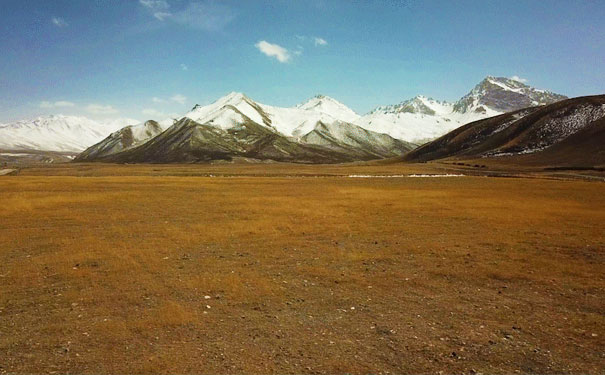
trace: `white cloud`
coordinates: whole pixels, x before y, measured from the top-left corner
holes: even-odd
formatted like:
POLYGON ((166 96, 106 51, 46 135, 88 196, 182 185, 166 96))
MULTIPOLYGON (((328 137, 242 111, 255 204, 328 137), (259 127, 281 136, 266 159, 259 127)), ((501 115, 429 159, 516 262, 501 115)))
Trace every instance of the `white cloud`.
POLYGON ((229 7, 215 0, 194 1, 190 3, 185 7, 179 10, 173 10, 168 2, 164 0, 139 0, 139 3, 150 11, 155 18, 161 21, 169 20, 179 24, 194 28, 212 31, 220 30, 234 19, 235 15, 229 7))
POLYGON ((509 78, 511 79, 522 83, 524 83, 528 82, 528 80, 524 78, 522 78, 516 75, 513 76, 509 78))
POLYGON ((169 8, 169 4, 164 0, 139 0, 139 3, 144 6, 153 10, 165 10, 169 8))
POLYGON ((176 94, 170 98, 173 101, 181 104, 184 105, 187 99, 188 98, 180 94, 176 94))
POLYGON ((152 100, 155 103, 166 103, 166 100, 156 97, 153 97, 152 100))
POLYGON ((287 49, 276 44, 273 44, 263 40, 254 45, 259 49, 262 53, 270 57, 275 57, 279 62, 284 63, 288 62, 291 58, 290 54, 287 49))
POLYGON ((59 17, 52 17, 52 19, 51 20, 54 25, 61 28, 61 27, 65 27, 69 25, 68 24, 63 18, 59 17))
POLYGON ((118 110, 109 105, 93 104, 89 104, 86 108, 87 111, 93 114, 100 115, 105 115, 114 114, 118 113, 118 110))
POLYGON ((188 66, 185 64, 180 64, 180 66, 181 70, 186 71, 188 70, 188 66))
POLYGON ((298 47, 297 45, 297 49, 293 51, 294 54, 298 56, 302 55, 302 54, 304 50, 304 48, 303 47, 299 45, 298 47))
POLYGON ((324 39, 319 37, 315 37, 314 40, 315 47, 316 46, 325 46, 329 43, 324 39))
POLYGON ((205 1, 191 2, 187 7, 180 11, 174 13, 172 19, 176 22, 180 24, 194 28, 210 31, 217 31, 222 29, 234 19, 235 15, 231 9, 225 5, 216 1, 210 0, 205 1))
POLYGON ((50 108, 69 107, 73 107, 76 105, 72 102, 66 101, 57 101, 55 102, 43 101, 39 104, 41 108, 50 108))
POLYGON ((149 10, 156 19, 163 21, 172 15, 168 10, 171 6, 164 0, 139 0, 139 3, 143 6, 149 9, 149 10))
POLYGON ((152 15, 157 19, 161 21, 163 21, 167 18, 171 16, 172 16, 172 14, 168 12, 156 12, 152 15))

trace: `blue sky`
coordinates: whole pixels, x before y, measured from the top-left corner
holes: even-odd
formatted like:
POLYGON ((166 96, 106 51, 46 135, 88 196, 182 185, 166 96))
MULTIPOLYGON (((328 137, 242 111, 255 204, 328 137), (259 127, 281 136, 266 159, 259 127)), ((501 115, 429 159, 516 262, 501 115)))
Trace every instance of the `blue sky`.
POLYGON ((319 93, 334 97, 362 114, 379 105, 396 103, 419 94, 454 102, 487 75, 523 77, 531 85, 571 96, 605 93, 605 0, 528 1, 302 0, 255 1, 251 0, 1 0, 0 29, 0 122, 53 113, 85 115, 92 118, 129 117, 141 120, 185 112, 196 103, 206 104, 231 91, 240 91, 262 103, 289 107, 319 93))

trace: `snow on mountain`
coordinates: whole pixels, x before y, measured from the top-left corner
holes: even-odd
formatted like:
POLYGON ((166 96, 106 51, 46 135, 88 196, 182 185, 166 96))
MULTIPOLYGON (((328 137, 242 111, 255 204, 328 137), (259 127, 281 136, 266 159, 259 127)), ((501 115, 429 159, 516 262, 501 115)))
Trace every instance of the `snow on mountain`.
POLYGON ((438 137, 466 123, 501 113, 489 110, 484 113, 460 113, 454 111, 454 104, 421 96, 417 96, 398 104, 379 107, 357 120, 356 124, 366 129, 381 133, 385 133, 395 138, 410 142, 419 143, 438 137))
POLYGON ((471 112, 482 113, 491 110, 501 113, 509 112, 523 108, 553 103, 568 98, 565 96, 553 93, 549 91, 537 89, 510 78, 488 76, 478 84, 466 95, 459 100, 454 106, 455 112, 466 113, 471 112))
POLYGON ((137 146, 146 142, 161 133, 169 127, 155 121, 151 120, 135 125, 130 125, 114 132, 100 142, 88 148, 83 152, 79 154, 76 160, 81 161, 90 160, 123 151, 137 146))
POLYGON ((29 150, 75 152, 81 151, 105 138, 110 133, 120 129, 126 125, 135 124, 140 121, 129 119, 120 119, 102 123, 83 117, 56 115, 35 118, 31 120, 24 120, 0 125, 0 149, 17 150, 29 150))
MULTIPOLYGON (((226 131, 241 127, 244 122, 251 122, 297 141, 315 130, 318 124, 330 125, 339 122, 339 127, 321 127, 322 137, 326 131, 334 131, 333 137, 343 136, 336 129, 357 126, 372 132, 386 134, 397 139, 413 143, 422 143, 440 136, 464 124, 518 109, 550 103, 564 99, 564 96, 530 87, 521 82, 506 78, 488 76, 454 104, 419 95, 398 104, 378 107, 364 116, 360 116, 343 104, 330 97, 318 95, 294 107, 285 108, 257 103, 242 93, 232 92, 211 104, 203 106, 197 105, 184 116, 196 122, 226 131)), ((55 115, 32 120, 0 125, 0 149, 32 149, 50 151, 80 151, 99 142, 125 126, 139 123, 134 120, 122 119, 101 123, 82 117, 55 115)), ((167 119, 159 122, 160 129, 166 129, 174 124, 176 119, 167 119)), ((126 132, 136 137, 136 130, 146 127, 142 124, 126 132)), ((147 139, 144 130, 140 141, 147 139)))
POLYGON ((604 165, 605 157, 603 146, 605 139, 605 95, 597 95, 564 100, 538 107, 531 107, 471 123, 454 130, 433 141, 422 146, 405 155, 404 161, 426 161, 447 158, 473 159, 480 158, 503 158, 509 162, 526 163, 530 165, 565 166, 572 168, 585 168, 604 165))
POLYGON ((331 123, 338 120, 348 122, 354 121, 359 118, 357 114, 343 104, 331 98, 324 96, 317 96, 302 104, 295 107, 285 108, 262 104, 255 102, 242 93, 232 92, 209 105, 203 106, 197 105, 185 116, 201 124, 208 124, 226 130, 235 126, 242 121, 242 115, 257 123, 270 128, 284 135, 291 137, 300 137, 313 130, 318 122, 331 123), (230 111, 225 111, 225 107, 235 109, 230 111))
POLYGON ((325 114, 346 122, 352 123, 359 119, 359 115, 342 103, 330 97, 322 95, 318 95, 295 107, 297 108, 318 113, 325 114))
POLYGON ((225 130, 229 129, 237 125, 237 123, 243 121, 242 114, 260 125, 270 126, 270 122, 259 105, 243 94, 235 92, 232 92, 209 105, 203 106, 197 105, 189 112, 183 116, 202 124, 207 124, 225 130))
POLYGON ((156 162, 227 160, 238 157, 266 160, 301 162, 327 163, 374 159, 397 156, 412 149, 415 145, 364 129, 341 119, 355 120, 360 117, 343 104, 324 96, 318 96, 298 106, 290 108, 281 108, 258 103, 241 93, 233 92, 206 106, 197 105, 181 119, 162 132, 153 132, 141 142, 133 142, 133 127, 126 127, 87 149, 77 157, 76 161, 92 161, 97 160, 129 162, 141 161, 156 162))
POLYGON ((488 76, 467 94, 455 103, 442 102, 423 96, 418 96, 395 105, 391 105, 378 107, 354 123, 366 129, 388 134, 395 138, 401 139, 409 142, 422 143, 440 136, 467 123, 523 108, 553 103, 567 97, 547 91, 535 89, 520 82, 508 78, 488 76))

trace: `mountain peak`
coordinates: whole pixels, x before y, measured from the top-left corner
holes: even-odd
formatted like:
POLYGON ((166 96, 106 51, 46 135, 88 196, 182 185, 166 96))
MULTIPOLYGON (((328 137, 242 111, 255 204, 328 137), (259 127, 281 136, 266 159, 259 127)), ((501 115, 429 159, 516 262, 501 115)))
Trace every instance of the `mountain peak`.
POLYGON ((344 104, 328 96, 322 95, 321 94, 315 96, 303 103, 296 106, 296 108, 330 115, 335 118, 351 122, 356 120, 360 117, 356 113, 344 104))
POLYGON ((236 105, 244 100, 252 101, 244 93, 238 92, 233 91, 223 96, 216 100, 210 105, 205 105, 197 104, 192 108, 190 112, 191 112, 212 106, 217 106, 221 107, 227 105, 236 105))
POLYGON ((505 77, 497 77, 488 75, 467 94, 454 105, 454 111, 462 113, 473 112, 484 113, 489 109, 501 113, 528 107, 548 104, 565 99, 568 97, 547 91, 533 88, 518 80, 505 77))

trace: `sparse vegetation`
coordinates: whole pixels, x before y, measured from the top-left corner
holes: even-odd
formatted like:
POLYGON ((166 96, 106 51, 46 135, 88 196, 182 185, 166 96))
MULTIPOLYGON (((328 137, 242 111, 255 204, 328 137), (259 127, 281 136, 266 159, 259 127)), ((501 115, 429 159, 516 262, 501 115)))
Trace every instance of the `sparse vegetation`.
POLYGON ((17 373, 378 373, 479 372, 488 373, 600 373, 605 366, 605 304, 604 251, 605 196, 603 183, 525 178, 433 178, 347 179, 333 175, 435 173, 444 168, 431 163, 420 165, 289 166, 284 164, 165 166, 66 165, 22 170, 19 175, 0 178, 0 372, 17 373), (204 174, 230 176, 219 178, 192 176, 204 174))

